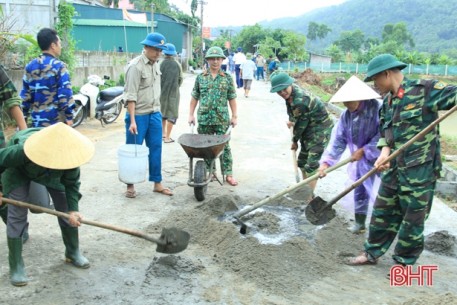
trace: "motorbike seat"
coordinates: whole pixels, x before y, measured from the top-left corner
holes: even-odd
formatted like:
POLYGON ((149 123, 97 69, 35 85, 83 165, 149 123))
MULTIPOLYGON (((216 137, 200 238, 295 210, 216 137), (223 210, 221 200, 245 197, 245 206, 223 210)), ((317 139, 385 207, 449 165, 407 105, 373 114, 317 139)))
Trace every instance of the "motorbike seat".
POLYGON ((124 88, 125 87, 119 86, 114 86, 116 87, 112 87, 102 90, 100 93, 100 99, 103 101, 110 101, 122 94, 123 94, 124 88))

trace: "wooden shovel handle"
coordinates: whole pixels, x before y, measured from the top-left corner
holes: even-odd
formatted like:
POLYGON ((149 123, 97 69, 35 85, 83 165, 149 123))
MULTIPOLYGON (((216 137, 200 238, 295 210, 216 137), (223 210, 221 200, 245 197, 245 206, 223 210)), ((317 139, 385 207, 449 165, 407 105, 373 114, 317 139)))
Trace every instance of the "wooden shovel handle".
MULTIPOLYGON (((263 205, 280 197, 294 190, 304 186, 310 182, 319 178, 319 173, 317 173, 304 180, 287 188, 280 192, 270 197, 268 197, 249 207, 239 212, 233 216, 239 218, 247 214, 263 205)), ((352 161, 352 157, 347 158, 341 161, 335 165, 326 169, 324 173, 328 173, 337 169, 347 164, 352 161)))
MULTIPOLYGON (((433 129, 433 128, 450 115, 457 110, 457 105, 455 105, 442 116, 437 119, 430 124, 420 132, 401 146, 395 151, 387 158, 386 158, 382 164, 389 162, 398 156, 402 152, 416 141, 424 136, 433 129)), ((335 203, 361 184, 372 175, 377 172, 377 168, 373 167, 372 169, 346 189, 334 198, 328 202, 322 210, 326 209, 335 204, 335 203)))
MULTIPOLYGON (((142 238, 149 241, 156 243, 157 244, 163 245, 167 244, 163 241, 138 231, 133 230, 99 222, 81 219, 80 222, 91 226, 94 226, 126 234, 142 238)), ((20 207, 29 209, 67 219, 71 218, 69 214, 35 205, 28 203, 7 198, 2 197, 2 201, 6 203, 20 207)))

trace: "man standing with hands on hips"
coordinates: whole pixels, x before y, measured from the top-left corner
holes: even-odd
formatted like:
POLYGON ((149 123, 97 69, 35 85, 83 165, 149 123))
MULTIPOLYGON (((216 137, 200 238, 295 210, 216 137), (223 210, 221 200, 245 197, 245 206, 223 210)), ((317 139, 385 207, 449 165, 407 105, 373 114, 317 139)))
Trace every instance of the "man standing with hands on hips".
MULTIPOLYGON (((165 38, 162 34, 156 32, 150 34, 140 43, 144 45, 143 53, 139 56, 133 59, 129 64, 126 72, 124 93, 127 105, 127 112, 125 117, 126 135, 126 144, 142 144, 144 140, 149 150, 149 181, 154 181, 154 186, 153 191, 161 194, 170 196, 174 194, 170 190, 162 185, 161 163, 162 157, 162 116, 160 111, 161 81, 161 74, 159 66, 157 62, 163 50, 167 50, 165 38)), ((136 198, 136 192, 133 184, 127 184, 127 190, 125 194, 126 198, 136 198)))

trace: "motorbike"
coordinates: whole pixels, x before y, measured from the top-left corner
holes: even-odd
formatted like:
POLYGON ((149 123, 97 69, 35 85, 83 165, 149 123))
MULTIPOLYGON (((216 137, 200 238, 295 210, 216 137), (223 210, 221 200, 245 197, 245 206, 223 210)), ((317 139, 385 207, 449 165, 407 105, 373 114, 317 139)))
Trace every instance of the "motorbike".
POLYGON ((100 91, 99 87, 105 84, 105 80, 109 80, 109 76, 104 76, 104 79, 97 75, 90 75, 86 84, 81 87, 79 93, 73 96, 75 104, 73 123, 72 127, 78 127, 87 117, 91 115, 91 111, 95 111, 94 117, 100 121, 102 125, 113 123, 119 116, 122 111, 124 103, 124 98, 123 94, 124 88, 121 86, 115 86, 100 91))

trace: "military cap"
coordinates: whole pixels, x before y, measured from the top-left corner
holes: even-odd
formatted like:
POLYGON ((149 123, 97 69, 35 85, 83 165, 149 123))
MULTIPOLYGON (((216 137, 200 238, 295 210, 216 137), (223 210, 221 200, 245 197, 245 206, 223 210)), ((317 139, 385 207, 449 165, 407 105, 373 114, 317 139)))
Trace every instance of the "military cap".
POLYGON ((408 65, 398 60, 397 58, 390 54, 382 54, 373 58, 368 64, 367 75, 364 81, 367 82, 371 81, 373 76, 379 73, 390 69, 397 68, 401 70, 405 68, 408 65))
POLYGON ((223 52, 223 50, 219 47, 216 46, 209 48, 207 52, 206 53, 205 59, 208 58, 223 58, 225 59, 226 57, 223 52))
POLYGON ((279 92, 279 91, 283 90, 292 84, 295 80, 295 79, 291 77, 286 73, 282 72, 277 72, 279 73, 274 73, 271 78, 271 88, 270 92, 273 93, 279 92))
POLYGON ((163 51, 163 52, 165 55, 176 56, 177 54, 175 45, 171 43, 166 43, 165 45, 167 48, 168 49, 163 51))
POLYGON ((155 32, 147 35, 147 37, 140 43, 143 45, 156 48, 163 50, 167 50, 166 41, 165 37, 161 34, 157 32, 155 32))

